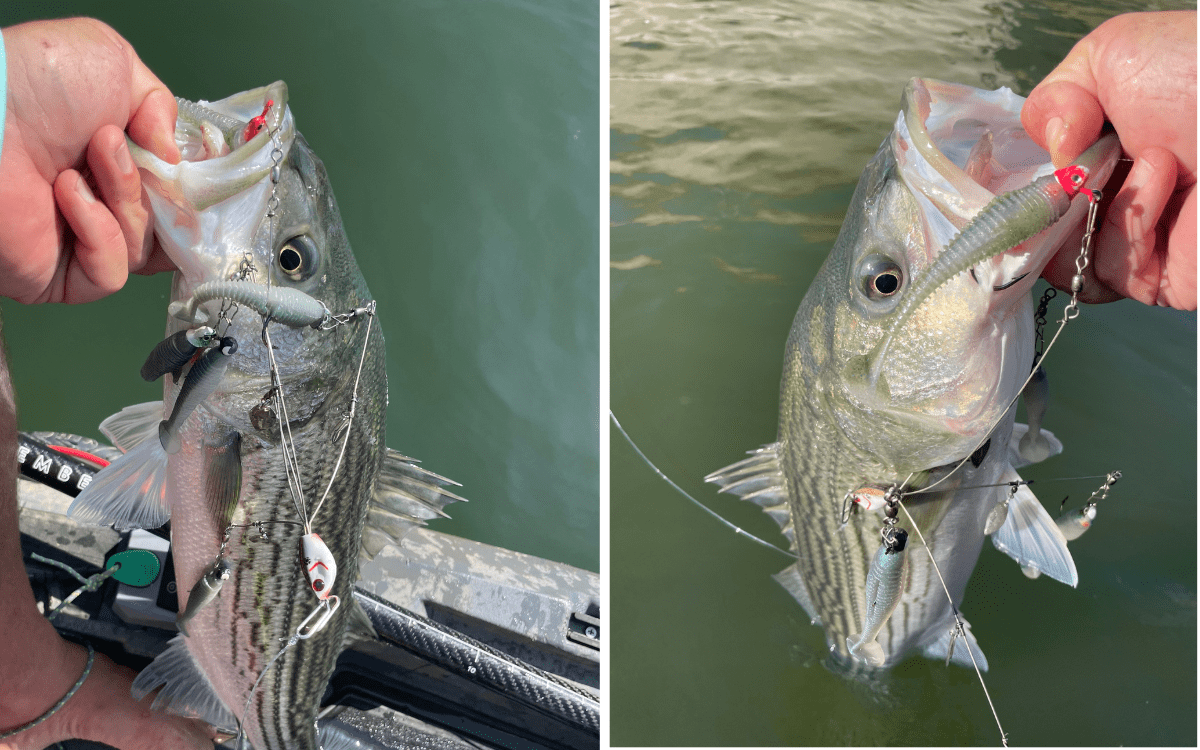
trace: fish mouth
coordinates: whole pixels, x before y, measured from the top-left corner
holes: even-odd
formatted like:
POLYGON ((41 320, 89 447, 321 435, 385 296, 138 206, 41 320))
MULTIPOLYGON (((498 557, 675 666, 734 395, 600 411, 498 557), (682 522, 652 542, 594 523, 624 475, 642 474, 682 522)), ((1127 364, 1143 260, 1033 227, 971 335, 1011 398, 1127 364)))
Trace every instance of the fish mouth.
MULTIPOLYGON (((974 217, 996 196, 1025 186, 1055 170, 1047 152, 1031 140, 1019 121, 1024 99, 1005 87, 989 92, 958 84, 914 78, 907 84, 891 140, 900 176, 918 201, 926 240, 927 259, 935 258, 974 217)), ((993 308, 1030 290, 1046 264, 1087 213, 1086 199, 1077 198, 1066 216, 1042 233, 971 269, 971 279, 980 286, 1011 294, 991 300, 993 308)), ((1109 179, 1122 150, 1115 136, 1102 138, 1075 162, 1089 171, 1088 186, 1100 187, 1109 179)))
MULTIPOLYGON (((888 329, 862 353, 848 357, 843 372, 845 388, 836 394, 847 414, 867 414, 877 436, 851 418, 839 420, 852 441, 880 457, 899 472, 940 466, 961 460, 991 432, 1007 412, 1029 370, 1033 354, 1029 292, 1052 256, 1085 219, 1088 199, 1077 197, 1063 219, 1023 242, 951 278, 914 311, 908 323, 898 330, 888 329), (904 434, 903 448, 886 436, 904 434)), ((988 92, 961 85, 913 78, 907 86, 890 141, 896 174, 915 202, 916 229, 920 236, 909 249, 908 270, 914 279, 930 267, 968 223, 998 195, 1024 187, 1054 172, 1048 153, 1029 138, 1019 122, 1024 99, 1006 88, 988 92)), ((1104 185, 1122 151, 1115 135, 1102 138, 1076 162, 1088 169, 1088 186, 1104 185)))
POLYGON ((141 173, 156 218, 155 229, 161 245, 185 278, 182 292, 186 294, 204 281, 231 278, 248 256, 255 265, 254 239, 267 212, 272 189, 272 170, 286 160, 296 135, 285 82, 280 81, 214 102, 177 100, 179 111, 174 138, 183 158, 178 164, 170 164, 128 141, 133 158, 141 173))

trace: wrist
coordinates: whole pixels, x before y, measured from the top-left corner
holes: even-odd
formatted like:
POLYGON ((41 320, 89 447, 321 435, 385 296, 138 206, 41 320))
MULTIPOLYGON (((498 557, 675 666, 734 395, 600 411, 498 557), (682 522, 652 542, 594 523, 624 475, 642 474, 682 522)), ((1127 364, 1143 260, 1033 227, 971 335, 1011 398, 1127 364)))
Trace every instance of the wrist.
POLYGON ((38 718, 64 696, 83 672, 87 659, 86 647, 64 641, 49 623, 34 610, 31 617, 25 614, 17 614, 5 620, 9 636, 6 641, 18 647, 0 649, 0 685, 4 686, 0 693, 0 731, 6 731, 38 718))

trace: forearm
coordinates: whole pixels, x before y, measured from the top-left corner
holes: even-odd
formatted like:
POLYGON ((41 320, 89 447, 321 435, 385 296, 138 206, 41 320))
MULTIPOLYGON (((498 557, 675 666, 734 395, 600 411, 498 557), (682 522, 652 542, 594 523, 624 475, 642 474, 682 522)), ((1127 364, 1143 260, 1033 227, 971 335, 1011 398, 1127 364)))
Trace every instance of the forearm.
POLYGON ((47 692, 66 693, 83 668, 85 657, 80 650, 70 648, 59 638, 52 625, 40 615, 24 567, 19 536, 17 490, 17 424, 14 394, 0 325, 0 569, 8 573, 0 577, 0 621, 5 627, 5 645, 0 648, 0 731, 19 725, 36 717, 49 708, 54 699, 43 705, 47 692))

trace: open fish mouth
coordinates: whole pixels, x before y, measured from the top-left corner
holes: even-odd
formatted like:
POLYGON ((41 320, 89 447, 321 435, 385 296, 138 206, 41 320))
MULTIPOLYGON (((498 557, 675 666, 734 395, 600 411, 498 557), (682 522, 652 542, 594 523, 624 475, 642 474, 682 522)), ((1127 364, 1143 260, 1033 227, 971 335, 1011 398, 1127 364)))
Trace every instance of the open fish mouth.
POLYGON ((263 262, 254 255, 255 243, 272 194, 273 172, 286 160, 296 135, 285 82, 280 81, 214 102, 177 100, 179 112, 174 135, 183 160, 171 165, 129 141, 129 148, 145 182, 155 214, 166 219, 156 223, 156 231, 167 236, 160 242, 183 276, 185 294, 206 281, 228 279, 238 274, 247 258, 256 266, 263 262))
MULTIPOLYGON (((903 272, 904 286, 892 313, 880 318, 881 334, 865 353, 850 356, 844 369, 846 413, 869 412, 879 421, 914 436, 912 444, 898 453, 882 445, 880 453, 899 469, 926 468, 961 459, 991 432, 1016 396, 1032 361, 1032 341, 1024 341, 1029 293, 1045 265, 1085 219, 1088 199, 1071 191, 1058 198, 1061 207, 1027 232, 1016 231, 1034 208, 996 206, 1060 179, 1046 152, 1031 141, 1019 122, 1023 99, 1006 88, 987 92, 956 84, 914 79, 908 84, 892 135, 884 148, 891 150, 896 174, 915 204, 903 272), (982 217, 997 221, 989 234, 1003 241, 1011 231, 1014 237, 950 271, 967 254, 963 237, 980 231, 982 217)), ((1121 152, 1116 136, 1105 136, 1076 162, 1089 188, 1104 185, 1121 152)))
MULTIPOLYGON (((1054 172, 1048 153, 1031 140, 1019 121, 1024 99, 1005 87, 987 93, 964 85, 914 78, 907 86, 891 140, 900 176, 919 201, 930 257, 937 256, 980 211, 997 196, 1023 187, 1054 172)), ((1086 214, 1086 200, 1075 200, 1069 213, 1045 231, 970 269, 971 281, 994 292, 1013 290, 1012 295, 1028 291, 1050 258, 1086 214)), ((1088 169, 1088 186, 1102 187, 1115 166, 1121 148, 1114 138, 1101 149, 1091 150, 1075 163, 1088 169)))

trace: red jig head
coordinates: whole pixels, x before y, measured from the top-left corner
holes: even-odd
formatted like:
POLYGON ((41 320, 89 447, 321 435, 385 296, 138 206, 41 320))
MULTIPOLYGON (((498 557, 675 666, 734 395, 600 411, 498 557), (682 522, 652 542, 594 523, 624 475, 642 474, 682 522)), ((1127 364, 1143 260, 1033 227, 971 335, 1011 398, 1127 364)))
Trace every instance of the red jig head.
POLYGON ((1073 198, 1076 194, 1082 191, 1091 198, 1091 191, 1082 188, 1089 176, 1089 172, 1086 168, 1079 165, 1070 165, 1054 172, 1055 177, 1068 196, 1073 198))
POLYGON ((337 566, 331 551, 316 532, 302 536, 302 556, 305 569, 311 587, 318 599, 323 601, 329 598, 336 578, 337 566))
POLYGON ((251 119, 243 132, 243 143, 248 142, 260 132, 265 125, 266 116, 274 102, 268 99, 265 104, 262 114, 251 119))

